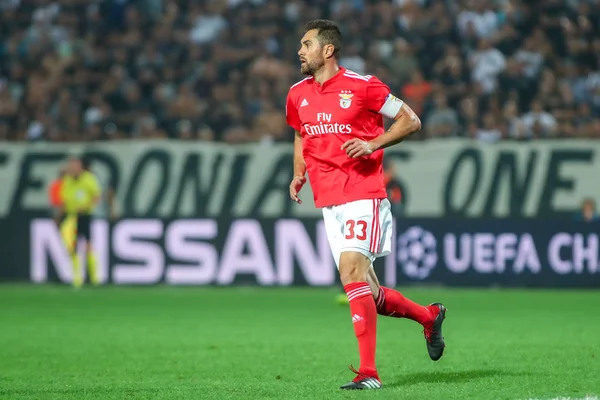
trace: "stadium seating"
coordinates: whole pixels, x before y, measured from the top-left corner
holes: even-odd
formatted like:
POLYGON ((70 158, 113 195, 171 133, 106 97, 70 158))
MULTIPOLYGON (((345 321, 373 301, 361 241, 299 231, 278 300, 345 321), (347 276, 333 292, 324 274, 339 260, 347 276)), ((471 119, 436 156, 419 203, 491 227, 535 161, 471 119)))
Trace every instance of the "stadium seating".
POLYGON ((167 0, 68 0, 48 1, 0 0, 0 140, 92 141, 131 138, 177 138, 236 142, 291 140, 291 130, 285 125, 284 102, 288 87, 301 77, 296 52, 305 21, 316 17, 338 20, 346 40, 340 64, 358 72, 377 75, 419 112, 425 127, 414 139, 463 136, 488 143, 506 139, 581 138, 600 138, 600 3, 586 0, 530 2, 518 0, 400 0, 384 1, 362 0, 231 0, 221 1, 167 0))

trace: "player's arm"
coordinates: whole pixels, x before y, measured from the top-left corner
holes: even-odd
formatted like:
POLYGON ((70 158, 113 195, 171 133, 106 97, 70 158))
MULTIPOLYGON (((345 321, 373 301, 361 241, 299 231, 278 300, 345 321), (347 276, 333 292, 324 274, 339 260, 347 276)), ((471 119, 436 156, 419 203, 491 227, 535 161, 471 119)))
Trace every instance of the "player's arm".
POLYGON ((298 194, 306 181, 305 175, 306 173, 306 166, 302 151, 301 121, 299 115, 293 96, 288 92, 286 103, 286 123, 295 130, 294 141, 294 152, 293 165, 294 175, 289 187, 291 199, 300 204, 303 203, 298 196, 298 194))
POLYGON ((90 174, 88 177, 86 186, 88 191, 90 195, 90 199, 89 203, 84 205, 81 211, 88 211, 94 207, 98 204, 100 200, 101 192, 100 185, 97 179, 94 175, 90 174))
POLYGON ((90 180, 90 190, 92 197, 91 202, 92 200, 92 206, 94 206, 98 204, 101 198, 101 188, 97 178, 93 175, 90 180))
POLYGON ((294 177, 304 177, 306 173, 306 166, 302 152, 302 140, 301 133, 297 130, 295 131, 294 146, 294 177))
POLYGON ((369 142, 371 148, 375 151, 379 149, 384 149, 399 143, 406 139, 407 137, 421 129, 421 122, 419 118, 416 114, 406 103, 402 102, 401 106, 394 116, 394 122, 391 126, 388 131, 369 142))
POLYGON ((342 145, 342 149, 346 151, 347 155, 352 158, 368 155, 378 150, 386 148, 401 142, 409 136, 421 129, 421 122, 419 118, 407 104, 393 95, 388 87, 376 78, 372 78, 367 84, 365 98, 366 106, 369 111, 378 113, 395 120, 389 130, 376 138, 368 142, 357 138, 349 140, 342 145))
POLYGON ((298 196, 299 192, 306 181, 305 175, 306 173, 306 166, 302 152, 302 140, 301 133, 297 130, 295 131, 294 146, 294 176, 292 181, 290 185, 290 197, 295 201, 300 204, 302 203, 298 196))
POLYGON ((62 211, 63 203, 61 197, 61 181, 55 181, 50 185, 48 194, 49 196, 49 203, 53 211, 54 219, 58 226, 62 217, 62 211))
POLYGON ((59 225, 63 218, 66 213, 66 206, 68 199, 67 197, 68 193, 66 189, 64 178, 60 185, 58 196, 60 200, 60 206, 56 209, 55 220, 56 224, 59 225))

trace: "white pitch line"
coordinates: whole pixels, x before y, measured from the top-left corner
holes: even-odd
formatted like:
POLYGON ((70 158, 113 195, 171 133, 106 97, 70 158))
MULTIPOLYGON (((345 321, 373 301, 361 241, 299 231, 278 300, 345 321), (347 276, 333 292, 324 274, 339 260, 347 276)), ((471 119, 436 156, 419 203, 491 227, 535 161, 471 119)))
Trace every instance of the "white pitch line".
POLYGON ((558 397, 545 399, 537 398, 530 398, 525 400, 600 400, 600 398, 596 396, 586 396, 581 398, 580 396, 579 398, 573 397, 558 397))

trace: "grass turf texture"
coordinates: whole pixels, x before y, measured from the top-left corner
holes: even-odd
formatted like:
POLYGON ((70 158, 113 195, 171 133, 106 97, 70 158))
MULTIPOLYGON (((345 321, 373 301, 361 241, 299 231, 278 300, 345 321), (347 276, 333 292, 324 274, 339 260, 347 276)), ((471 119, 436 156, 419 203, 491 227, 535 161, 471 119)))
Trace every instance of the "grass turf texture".
POLYGON ((389 399, 539 399, 570 396, 576 398, 600 394, 600 320, 597 313, 600 300, 598 292, 409 289, 405 294, 422 303, 441 300, 449 307, 444 333, 447 341, 446 354, 437 364, 429 360, 419 325, 411 321, 380 317, 378 328, 378 362, 385 389, 371 392, 343 392, 337 388, 354 377, 346 367, 351 363, 358 367, 356 343, 347 307, 335 304, 336 291, 329 289, 245 289, 151 287, 147 288, 108 287, 76 291, 64 286, 30 286, 0 285, 0 399, 341 399, 366 398, 389 399))

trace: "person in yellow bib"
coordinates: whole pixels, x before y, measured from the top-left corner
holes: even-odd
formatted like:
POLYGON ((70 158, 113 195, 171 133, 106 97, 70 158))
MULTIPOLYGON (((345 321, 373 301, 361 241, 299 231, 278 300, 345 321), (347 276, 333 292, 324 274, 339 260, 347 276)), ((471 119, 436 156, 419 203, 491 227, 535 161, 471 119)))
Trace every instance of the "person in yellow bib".
POLYGON ((73 221, 74 234, 62 236, 66 239, 66 246, 71 256, 73 269, 73 285, 80 288, 83 284, 83 279, 80 262, 77 252, 78 238, 84 239, 87 258, 87 265, 91 284, 99 284, 96 258, 93 249, 91 239, 91 223, 92 215, 100 199, 101 189, 98 180, 94 174, 84 169, 82 159, 74 157, 69 160, 67 172, 63 179, 61 190, 61 197, 63 204, 63 208, 68 220, 73 221))

